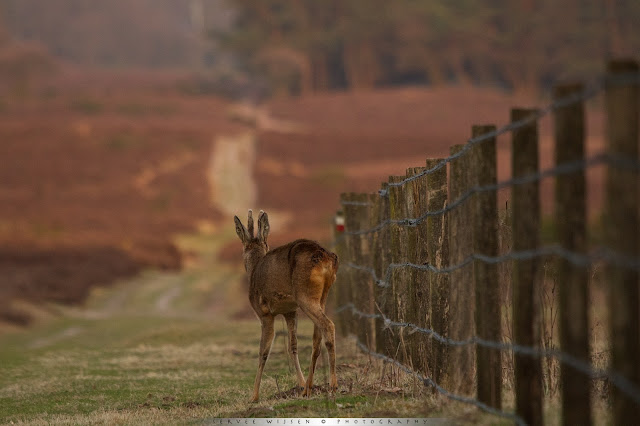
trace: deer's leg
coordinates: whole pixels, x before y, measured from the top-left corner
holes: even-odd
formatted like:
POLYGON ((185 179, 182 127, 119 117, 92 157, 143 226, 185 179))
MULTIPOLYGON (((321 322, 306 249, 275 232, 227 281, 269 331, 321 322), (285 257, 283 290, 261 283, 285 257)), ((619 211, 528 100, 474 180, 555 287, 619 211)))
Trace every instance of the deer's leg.
MULTIPOLYGON (((314 323, 314 344, 315 340, 316 328, 320 328, 319 329, 325 342, 329 357, 330 371, 330 391, 336 391, 338 387, 336 372, 335 337, 335 327, 332 321, 328 318, 319 303, 316 305, 300 305, 303 310, 311 319, 314 323)), ((312 374, 310 374, 310 378, 312 378, 312 374)), ((312 358, 312 364, 314 362, 312 358)))
POLYGON ((322 330, 324 335, 325 345, 328 351, 330 368, 330 390, 333 392, 337 392, 338 386, 336 371, 336 364, 335 341, 335 324, 323 313, 323 315, 326 321, 326 325, 322 330))
POLYGON ((298 383, 300 387, 305 387, 305 381, 301 369, 298 356, 297 343, 297 312, 295 311, 284 315, 286 322, 288 330, 289 336, 289 354, 295 366, 298 383))
POLYGON ((272 342, 274 337, 274 316, 265 316, 261 318, 262 326, 262 331, 260 345, 259 364, 257 373, 254 384, 254 390, 251 402, 257 402, 259 398, 259 390, 262 374, 271 349, 272 342))
POLYGON ((312 389, 314 372, 316 366, 317 360, 320 354, 320 347, 322 336, 320 328, 316 325, 314 325, 314 330, 312 344, 312 352, 308 378, 305 387, 303 394, 304 397, 310 397, 312 389))

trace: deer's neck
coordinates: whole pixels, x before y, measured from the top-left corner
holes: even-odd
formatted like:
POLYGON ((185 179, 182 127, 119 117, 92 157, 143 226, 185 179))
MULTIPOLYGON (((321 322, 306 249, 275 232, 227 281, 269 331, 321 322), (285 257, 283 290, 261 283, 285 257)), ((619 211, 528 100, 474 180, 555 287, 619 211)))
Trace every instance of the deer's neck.
POLYGON ((247 272, 249 277, 251 277, 256 267, 262 258, 265 256, 266 252, 262 249, 257 249, 257 248, 248 251, 244 253, 245 268, 247 272))

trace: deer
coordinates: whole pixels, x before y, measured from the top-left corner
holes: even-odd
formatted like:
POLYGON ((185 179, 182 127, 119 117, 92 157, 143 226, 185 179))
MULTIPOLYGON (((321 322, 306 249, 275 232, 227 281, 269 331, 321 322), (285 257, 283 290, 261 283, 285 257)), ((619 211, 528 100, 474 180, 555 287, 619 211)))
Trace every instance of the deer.
POLYGON ((243 245, 243 257, 245 269, 249 279, 249 300, 252 307, 261 323, 261 334, 258 369, 250 402, 257 402, 259 398, 259 389, 264 368, 269 356, 274 336, 274 318, 281 314, 286 322, 289 340, 288 352, 295 368, 298 384, 303 390, 302 397, 311 397, 315 369, 323 338, 328 352, 330 368, 330 380, 329 393, 335 393, 339 387, 336 374, 335 335, 335 326, 325 313, 326 300, 330 289, 335 281, 339 263, 337 255, 325 249, 317 242, 306 239, 298 239, 269 251, 268 238, 270 227, 267 213, 261 210, 259 214, 257 236, 254 236, 254 224, 251 210, 249 210, 246 229, 238 217, 234 216, 236 232, 243 245), (297 337, 297 311, 299 307, 314 323, 311 360, 308 377, 305 381, 298 358, 297 337))

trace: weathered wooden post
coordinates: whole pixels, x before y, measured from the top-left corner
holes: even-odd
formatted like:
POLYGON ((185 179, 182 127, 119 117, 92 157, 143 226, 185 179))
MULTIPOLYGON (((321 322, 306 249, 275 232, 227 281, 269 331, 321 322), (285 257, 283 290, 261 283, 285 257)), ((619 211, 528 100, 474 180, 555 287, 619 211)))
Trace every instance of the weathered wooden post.
MULTIPOLYGON (((476 302, 475 318, 477 336, 485 340, 502 342, 500 299, 497 264, 474 260, 474 271, 476 302)), ((474 253, 495 257, 498 253, 498 228, 497 195, 495 191, 484 191, 475 194, 473 230, 474 253)), ((500 350, 477 345, 477 394, 480 401, 494 408, 501 409, 502 378, 501 354, 500 350)), ((480 186, 495 185, 497 180, 496 155, 496 139, 493 137, 471 147, 471 166, 475 177, 474 183, 480 186)), ((495 125, 473 126, 472 135, 476 137, 495 131, 495 125)))
MULTIPOLYGON (((371 301, 373 298, 373 278, 371 274, 364 269, 354 270, 356 279, 351 288, 354 306, 360 311, 368 314, 371 313, 371 301)), ((363 193, 354 194, 353 206, 354 222, 359 231, 369 229, 371 206, 369 194, 363 193)), ((353 260, 356 265, 366 268, 371 266, 371 258, 370 235, 364 234, 354 235, 354 245, 353 260)), ((357 324, 355 332, 360 342, 366 345, 370 348, 374 348, 373 335, 374 337, 373 323, 373 319, 356 316, 355 320, 357 324)))
MULTIPOLYGON (((347 265, 353 262, 353 236, 347 233, 355 229, 353 209, 350 205, 355 195, 354 193, 342 193, 340 196, 340 202, 343 210, 345 234, 342 243, 343 257, 340 259, 343 280, 337 288, 337 297, 340 302, 338 306, 341 307, 348 303, 353 303, 351 288, 353 284, 355 271, 347 265)), ((340 313, 339 329, 342 335, 346 336, 353 331, 353 316, 351 310, 347 309, 340 313)))
MULTIPOLYGON (((513 261, 512 282, 513 339, 516 344, 531 347, 539 346, 540 338, 540 257, 530 259, 513 261)), ((518 252, 537 249, 539 247, 540 219, 539 180, 512 186, 512 221, 513 251, 518 252)), ((542 375, 541 358, 515 353, 514 358, 514 368, 516 399, 516 413, 530 425, 541 425, 543 421, 542 400, 542 375)), ((514 178, 532 175, 538 172, 538 139, 537 120, 512 131, 512 174, 514 178)), ((538 111, 530 109, 512 109, 511 114, 511 121, 516 122, 535 116, 538 111)))
MULTIPOLYGON (((433 330, 442 336, 449 337, 449 303, 450 297, 449 274, 431 272, 429 276, 431 291, 431 321, 433 330)), ((429 264, 438 269, 448 266, 449 260, 448 223, 446 214, 430 215, 427 219, 427 247, 429 264)), ((445 208, 447 204, 447 170, 445 166, 428 174, 427 181, 428 211, 439 211, 445 208)), ((439 384, 445 384, 447 365, 449 361, 449 346, 437 341, 432 341, 433 366, 431 370, 433 379, 439 384)), ((432 169, 444 160, 440 158, 426 160, 426 169, 432 169)))
MULTIPOLYGON (((449 334, 452 339, 460 341, 468 340, 474 335, 475 327, 474 315, 475 305, 475 295, 473 273, 473 265, 469 264, 451 272, 450 277, 450 287, 449 334)), ((473 253, 473 217, 472 200, 467 200, 448 212, 450 265, 459 265, 473 253)), ((470 379, 474 372, 475 353, 472 345, 452 346, 450 353, 450 361, 447 365, 450 382, 450 390, 465 395, 469 395, 473 392, 474 381, 470 379)), ((470 153, 468 152, 450 162, 449 193, 450 204, 454 202, 464 195, 473 185, 470 170, 470 153)), ((451 147, 450 154, 455 155, 463 150, 464 145, 456 145, 451 147)))
MULTIPOLYGON (((610 264, 607 269, 607 276, 609 284, 609 304, 611 351, 611 367, 613 371, 623 375, 637 386, 640 385, 640 320, 639 308, 640 297, 637 271, 623 266, 610 264)), ((609 153, 634 162, 638 160, 638 125, 639 103, 638 63, 629 59, 609 62, 605 98, 607 121, 606 131, 609 153), (619 80, 630 74, 635 75, 635 80, 623 81, 619 80)), ((639 181, 637 173, 610 163, 608 168, 606 181, 605 222, 605 237, 608 248, 619 255, 637 260, 640 256, 638 240, 639 227, 638 212, 639 203, 638 199, 639 181)), ((640 407, 618 389, 613 387, 613 424, 635 424, 640 417, 640 407)))
MULTIPOLYGON (((343 292, 346 303, 352 303, 357 309, 359 304, 358 297, 364 276, 362 270, 348 266, 349 264, 357 265, 361 265, 361 236, 353 233, 362 229, 361 217, 363 208, 360 204, 362 203, 362 194, 352 193, 347 193, 342 201, 345 218, 345 230, 347 234, 346 243, 346 257, 343 267, 348 268, 348 283, 343 290, 343 292)), ((352 333, 357 335, 360 339, 363 327, 362 318, 352 313, 350 309, 343 312, 344 318, 347 322, 345 329, 347 333, 352 333)), ((366 344, 366 339, 361 342, 366 344)))
MULTIPOLYGON (((413 275, 412 291, 413 295, 412 302, 413 321, 417 325, 424 328, 433 329, 431 311, 431 288, 429 271, 415 268, 413 275)), ((428 377, 432 377, 432 338, 422 333, 416 333, 413 342, 412 360, 416 370, 428 377)), ((418 218, 428 211, 427 183, 428 175, 422 175, 411 182, 415 196, 414 210, 411 217, 418 218)), ((428 220, 423 220, 417 224, 417 239, 416 250, 411 261, 417 265, 426 265, 428 261, 428 220)), ((413 170, 414 175, 425 173, 425 168, 421 167, 413 170)))
MULTIPOLYGON (((376 241, 375 245, 377 248, 374 255, 374 270, 379 280, 384 280, 390 260, 390 226, 382 226, 375 234, 376 241)), ((372 217, 372 227, 385 224, 389 217, 389 213, 390 209, 389 204, 388 183, 384 182, 374 204, 377 214, 372 217)), ((380 311, 386 315, 390 314, 393 294, 389 283, 379 283, 374 284, 374 294, 376 309, 376 314, 380 311)), ((392 356, 393 352, 391 342, 391 330, 386 329, 382 319, 378 318, 375 322, 376 332, 376 351, 388 356, 392 356)))
MULTIPOLYGON (((413 179, 405 184, 405 200, 408 217, 416 219, 426 211, 426 178, 423 167, 407 168, 406 176, 413 179)), ((424 324, 425 310, 424 312, 423 288, 424 284, 422 271, 415 268, 406 268, 410 296, 408 300, 407 322, 418 325, 424 324)), ((416 265, 422 265, 426 260, 425 249, 420 246, 421 240, 420 233, 427 227, 423 221, 420 225, 414 224, 407 226, 407 262, 416 265)), ((421 333, 407 333, 404 337, 409 354, 411 367, 422 372, 421 350, 429 338, 421 333)))
MULTIPOLYGON (((372 231, 362 236, 366 240, 367 250, 364 254, 363 252, 365 265, 378 277, 377 264, 381 262, 381 254, 383 250, 383 242, 380 237, 380 231, 372 231)), ((367 221, 363 223, 363 227, 370 230, 376 228, 380 223, 380 193, 372 193, 367 195, 368 203, 367 221)), ((363 311, 372 314, 376 314, 376 298, 378 293, 377 284, 372 275, 368 272, 367 282, 368 286, 367 291, 366 298, 362 300, 363 311)), ((367 319, 368 336, 367 341, 368 348, 375 351, 377 349, 378 327, 374 318, 367 319)))
MULTIPOLYGON (((392 305, 391 318, 396 321, 401 322, 405 321, 410 298, 406 267, 397 267, 392 270, 391 276, 392 296, 392 305)), ((406 176, 390 176, 389 181, 389 215, 391 221, 404 221, 407 217, 404 185, 392 185, 403 181, 406 176)), ((391 248, 391 263, 398 265, 407 261, 407 228, 404 224, 392 222, 389 227, 391 248)), ((408 365, 408 357, 404 339, 406 332, 403 328, 395 328, 392 332, 392 344, 395 358, 408 365)))
MULTIPOLYGON (((346 236, 344 233, 344 211, 342 205, 340 210, 336 211, 333 235, 334 235, 334 249, 341 263, 346 262, 346 236)), ((344 266, 338 268, 337 280, 337 284, 336 288, 332 290, 332 300, 335 308, 342 308, 347 302, 345 294, 345 289, 348 284, 348 268, 344 266)), ((347 322, 344 317, 349 313, 345 312, 341 312, 334 316, 337 331, 343 336, 347 336, 347 322)), ((341 201, 344 199, 341 193, 341 201)))
MULTIPOLYGON (((557 279, 559 283, 559 325, 561 350, 585 362, 590 363, 588 308, 589 293, 588 280, 589 269, 573 264, 565 259, 557 259, 557 279)), ((586 216, 586 189, 585 170, 580 170, 568 175, 560 175, 556 177, 555 190, 555 220, 557 228, 559 243, 566 250, 584 255, 587 251, 586 216)), ((584 101, 580 101, 558 108, 554 113, 555 159, 557 166, 568 163, 584 160, 585 124, 584 101)), ((564 425, 591 425, 591 378, 566 364, 561 364, 562 418, 564 425)), ((584 87, 580 84, 566 84, 555 87, 553 96, 556 100, 581 93, 584 87)))

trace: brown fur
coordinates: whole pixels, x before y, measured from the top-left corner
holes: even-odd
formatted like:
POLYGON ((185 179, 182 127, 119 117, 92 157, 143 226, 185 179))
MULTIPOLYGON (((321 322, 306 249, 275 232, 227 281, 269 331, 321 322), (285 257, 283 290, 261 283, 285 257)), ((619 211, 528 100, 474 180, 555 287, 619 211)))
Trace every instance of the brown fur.
POLYGON ((320 350, 320 344, 323 337, 329 354, 331 380, 330 387, 333 392, 337 389, 337 380, 335 370, 335 327, 324 311, 329 290, 335 281, 339 263, 337 255, 326 250, 315 241, 299 239, 270 251, 267 242, 269 230, 268 215, 261 211, 258 221, 258 236, 254 238, 252 212, 249 210, 248 227, 244 228, 240 220, 235 216, 236 231, 243 244, 243 255, 245 262, 245 268, 249 276, 249 300, 262 325, 259 367, 254 386, 252 401, 258 401, 260 383, 263 369, 269 354, 274 334, 273 323, 276 315, 283 315, 287 323, 290 341, 289 352, 294 364, 300 386, 305 388, 303 395, 310 396, 315 366, 320 350), (296 331, 298 306, 314 322, 314 329, 312 355, 309 375, 305 383, 301 370, 297 354, 297 342, 296 331))

